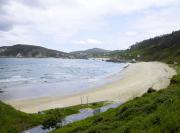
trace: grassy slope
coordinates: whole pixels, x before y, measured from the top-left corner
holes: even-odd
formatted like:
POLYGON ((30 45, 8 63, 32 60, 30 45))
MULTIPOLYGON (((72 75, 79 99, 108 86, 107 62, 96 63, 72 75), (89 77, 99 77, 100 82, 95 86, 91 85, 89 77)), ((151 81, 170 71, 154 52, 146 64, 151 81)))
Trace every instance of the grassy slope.
POLYGON ((79 109, 86 108, 97 108, 102 106, 106 103, 104 102, 94 103, 87 105, 80 105, 69 107, 62 109, 53 109, 45 111, 44 110, 44 114, 27 114, 14 109, 14 108, 0 101, 0 133, 17 133, 24 130, 37 125, 41 124, 42 122, 43 121, 49 117, 54 115, 55 114, 60 113, 64 115, 62 116, 66 116, 71 114, 78 113, 79 111, 79 109))
POLYGON ((37 119, 36 115, 30 115, 16 110, 10 106, 5 104, 4 103, 0 101, 0 132, 3 133, 14 133, 19 132, 23 130, 38 124, 40 123, 39 119, 37 119))
POLYGON ((117 51, 111 52, 110 57, 124 59, 133 59, 147 61, 161 61, 169 63, 174 63, 174 61, 180 63, 180 31, 177 31, 170 34, 165 35, 153 38, 137 43, 136 44, 131 46, 130 49, 121 51, 117 51), (140 55, 140 57, 136 57, 139 55, 140 55))
POLYGON ((171 85, 166 89, 155 92, 149 94, 145 94, 141 97, 137 98, 126 103, 116 109, 110 110, 107 112, 97 116, 89 118, 85 120, 74 123, 54 131, 54 133, 76 133, 74 132, 82 133, 80 132, 87 133, 123 133, 127 133, 132 132, 139 133, 144 132, 142 133, 171 132, 180 132, 180 66, 176 66, 177 70, 179 74, 173 78, 171 85))

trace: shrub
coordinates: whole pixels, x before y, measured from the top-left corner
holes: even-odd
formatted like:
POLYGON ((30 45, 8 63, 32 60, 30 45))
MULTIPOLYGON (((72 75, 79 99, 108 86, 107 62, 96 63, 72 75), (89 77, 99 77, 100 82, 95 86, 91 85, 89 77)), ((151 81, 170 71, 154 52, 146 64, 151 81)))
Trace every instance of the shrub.
POLYGON ((148 93, 156 92, 156 90, 152 88, 150 88, 147 90, 147 94, 148 93))
POLYGON ((99 122, 103 120, 103 117, 99 116, 97 116, 94 121, 94 123, 95 123, 99 122))
POLYGON ((64 118, 62 113, 60 112, 62 111, 57 110, 53 110, 50 112, 49 113, 47 117, 42 123, 44 129, 54 128, 60 125, 57 124, 61 123, 63 118, 64 118))

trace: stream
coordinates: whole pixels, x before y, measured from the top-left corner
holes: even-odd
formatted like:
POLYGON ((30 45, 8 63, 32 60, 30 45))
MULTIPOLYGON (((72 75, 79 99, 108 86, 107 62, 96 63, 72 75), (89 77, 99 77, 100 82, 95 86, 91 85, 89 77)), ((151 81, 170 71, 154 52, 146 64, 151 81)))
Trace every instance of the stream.
MULTIPOLYGON (((92 109, 88 108, 79 110, 79 113, 70 115, 65 117, 61 124, 63 126, 64 126, 77 121, 82 120, 95 115, 99 113, 106 112, 107 110, 115 108, 121 105, 123 103, 121 102, 118 102, 104 106, 101 107, 96 109, 92 109)), ((56 129, 45 129, 41 128, 44 126, 40 125, 38 126, 37 126, 22 132, 23 133, 47 133, 54 130, 56 129)))

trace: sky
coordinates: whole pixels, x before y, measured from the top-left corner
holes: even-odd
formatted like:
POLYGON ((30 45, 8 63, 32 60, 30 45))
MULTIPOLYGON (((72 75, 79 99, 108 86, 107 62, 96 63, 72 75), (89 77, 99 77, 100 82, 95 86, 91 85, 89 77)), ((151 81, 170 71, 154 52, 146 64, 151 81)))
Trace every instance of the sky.
POLYGON ((124 49, 129 48, 129 46, 145 39, 172 32, 173 31, 180 30, 180 0, 0 0, 0 46, 10 46, 16 44, 25 44, 36 45, 67 52, 72 51, 94 48, 101 48, 111 50, 124 49))

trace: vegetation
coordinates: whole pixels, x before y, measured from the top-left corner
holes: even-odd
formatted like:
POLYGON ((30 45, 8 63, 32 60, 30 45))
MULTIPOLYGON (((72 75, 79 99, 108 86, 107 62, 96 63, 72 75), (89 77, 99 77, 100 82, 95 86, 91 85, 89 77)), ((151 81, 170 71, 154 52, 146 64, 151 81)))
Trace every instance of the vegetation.
MULTIPOLYGON (((102 114, 80 121, 73 123, 62 128, 57 129, 52 133, 82 133, 80 132, 87 133, 157 133, 161 132, 170 133, 180 132, 180 73, 172 78, 170 86, 163 90, 157 92, 151 91, 151 93, 145 93, 142 97, 138 97, 122 105, 116 109, 110 110, 102 114)), ((175 66, 179 70, 180 70, 180 66, 175 66)))
POLYGON ((147 93, 151 93, 157 91, 152 88, 149 88, 147 92, 147 93))
POLYGON ((0 133, 18 133, 34 126, 38 125, 43 124, 45 128, 53 127, 57 125, 55 124, 62 119, 64 117, 68 115, 74 114, 79 112, 80 109, 85 108, 97 108, 102 106, 107 103, 104 102, 92 103, 88 105, 80 105, 64 108, 58 109, 60 108, 48 110, 41 112, 38 114, 27 114, 23 112, 19 111, 8 105, 0 101, 0 133))
POLYGON ((82 51, 75 51, 68 54, 73 58, 80 58, 84 59, 91 58, 101 58, 107 55, 110 51, 108 50, 106 50, 98 48, 92 48, 94 49, 90 49, 82 51))
POLYGON ((27 114, 16 110, 10 106, 5 104, 4 103, 0 101, 0 132, 3 133, 17 133, 26 129, 33 126, 40 124, 40 119, 35 115, 31 114, 27 114))
POLYGON ((102 49, 96 48, 86 50, 82 51, 78 51, 67 53, 55 50, 49 49, 43 47, 30 45, 18 44, 17 45, 9 46, 0 47, 0 57, 16 57, 21 58, 19 57, 28 58, 34 57, 37 58, 56 57, 57 58, 79 58, 84 59, 96 57, 101 57, 105 55, 106 53, 110 52, 110 51, 102 49))
POLYGON ((62 110, 55 109, 57 110, 51 111, 49 112, 50 116, 49 114, 47 118, 46 116, 46 118, 42 123, 44 129, 54 128, 58 127, 58 123, 62 122, 62 120, 64 117, 64 116, 61 111, 62 110))
POLYGON ((53 50, 45 48, 38 46, 28 45, 19 44, 12 46, 8 46, 0 47, 0 57, 27 57, 25 58, 34 57, 38 58, 51 57, 60 57, 64 58, 67 57, 67 54, 63 52, 55 50, 53 50))
POLYGON ((28 45, 24 45, 20 44, 12 46, 8 46, 0 47, 0 57, 34 57, 39 58, 46 57, 50 57, 71 58, 81 58, 85 59, 90 58, 104 58, 102 57, 112 58, 111 61, 128 61, 134 59, 138 60, 139 61, 161 61, 169 63, 180 63, 180 31, 175 31, 177 32, 173 32, 170 34, 164 35, 149 39, 135 44, 130 47, 129 49, 125 50, 120 50, 110 51, 102 49, 96 48, 86 50, 82 51, 78 51, 67 53, 55 50, 53 50, 45 48, 38 46, 28 45))
POLYGON ((169 63, 180 63, 180 31, 175 31, 177 32, 173 32, 170 34, 160 36, 146 40, 143 41, 131 46, 129 49, 120 51, 116 51, 110 52, 109 56, 112 58, 124 60, 130 60, 135 59, 141 61, 161 61, 169 63))
MULTIPOLYGON (((178 75, 172 78, 171 83, 169 87, 163 90, 157 92, 150 88, 147 93, 142 96, 128 102, 124 104, 116 109, 112 109, 106 112, 84 120, 76 122, 54 131, 54 133, 98 133, 117 133, 122 132, 126 133, 135 132, 139 133, 144 132, 150 133, 159 132, 180 132, 180 69, 180 65, 175 65, 176 70, 177 68, 178 75)), ((104 56, 124 60, 130 60, 134 59, 142 61, 162 61, 175 64, 180 63, 180 31, 176 31, 171 34, 161 36, 143 41, 132 46, 130 49, 119 51, 108 52, 104 54, 103 52, 99 55, 93 53, 93 56, 99 57, 104 56)), ((88 107, 92 108, 96 108, 104 105, 104 102, 91 104, 87 105, 80 105, 66 108, 62 109, 54 109, 45 111, 39 114, 27 114, 14 109, 11 106, 7 105, 0 101, 0 133, 17 133, 27 129, 36 125, 43 124, 45 128, 56 126, 57 122, 67 115, 77 113, 79 109, 88 107)), ((28 47, 21 45, 16 45, 13 47, 0 47, 0 56, 11 57, 15 57, 19 52, 24 57, 57 57, 58 52, 40 47, 28 46, 28 47)), ((65 53, 59 52, 58 57, 63 57, 65 53)))

